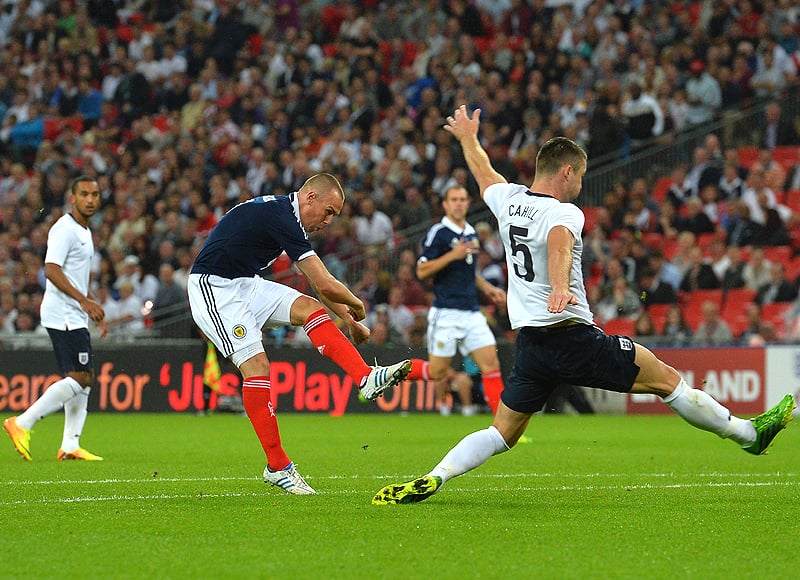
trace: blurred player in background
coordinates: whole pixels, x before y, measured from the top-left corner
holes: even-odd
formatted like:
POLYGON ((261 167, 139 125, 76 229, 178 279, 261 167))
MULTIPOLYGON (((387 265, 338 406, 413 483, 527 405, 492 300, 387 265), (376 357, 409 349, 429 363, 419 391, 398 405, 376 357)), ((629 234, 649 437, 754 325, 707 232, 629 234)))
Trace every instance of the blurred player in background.
POLYGON ((478 290, 496 305, 505 305, 506 293, 476 274, 476 256, 480 249, 476 230, 466 220, 470 200, 468 192, 462 186, 452 186, 444 192, 442 203, 445 213, 441 221, 430 228, 424 239, 422 253, 417 263, 417 277, 421 280, 433 277, 434 301, 428 313, 427 345, 429 357, 427 361, 412 358, 412 369, 408 376, 410 380, 432 380, 437 382, 437 393, 441 401, 448 386, 447 377, 451 362, 458 349, 463 356, 470 356, 480 369, 486 400, 494 414, 497 410, 503 385, 494 335, 479 307, 478 290))
POLYGON ((54 223, 49 232, 45 260, 46 287, 41 307, 41 323, 46 329, 51 339, 58 364, 64 378, 53 384, 21 415, 6 419, 3 425, 18 452, 27 460, 31 461, 30 431, 37 421, 63 408, 65 416, 62 444, 56 456, 58 460, 77 460, 98 461, 102 458, 80 447, 80 439, 86 419, 89 393, 94 382, 93 354, 88 326, 90 319, 101 327, 101 337, 105 337, 107 330, 104 311, 89 289, 91 265, 94 249, 89 220, 99 209, 101 202, 99 187, 95 179, 87 176, 79 176, 71 182, 69 197, 71 211, 54 223))

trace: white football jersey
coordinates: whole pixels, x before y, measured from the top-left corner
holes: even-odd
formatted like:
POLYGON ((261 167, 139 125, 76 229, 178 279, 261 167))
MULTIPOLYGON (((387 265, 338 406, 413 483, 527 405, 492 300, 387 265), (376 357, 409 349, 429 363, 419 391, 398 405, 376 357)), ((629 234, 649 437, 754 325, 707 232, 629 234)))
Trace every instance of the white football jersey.
POLYGON ((549 326, 569 319, 593 324, 593 316, 588 306, 581 268, 582 240, 581 235, 584 223, 584 215, 578 207, 571 203, 562 203, 551 196, 532 192, 524 185, 499 183, 485 189, 484 201, 497 218, 500 235, 505 247, 509 281, 507 297, 509 318, 513 328, 549 326), (547 301, 552 289, 549 278, 548 265, 547 238, 551 229, 559 225, 564 226, 573 234, 575 241, 572 252, 572 267, 570 279, 570 291, 577 300, 577 304, 567 306, 565 310, 558 314, 547 312, 547 301))
MULTIPOLYGON (((58 219, 48 232, 48 238, 45 262, 59 265, 70 283, 84 295, 88 295, 91 266, 94 249, 91 230, 77 223, 70 213, 58 219)), ((41 323, 44 327, 59 330, 71 330, 79 328, 88 328, 89 317, 76 300, 66 295, 47 279, 41 307, 41 323)))

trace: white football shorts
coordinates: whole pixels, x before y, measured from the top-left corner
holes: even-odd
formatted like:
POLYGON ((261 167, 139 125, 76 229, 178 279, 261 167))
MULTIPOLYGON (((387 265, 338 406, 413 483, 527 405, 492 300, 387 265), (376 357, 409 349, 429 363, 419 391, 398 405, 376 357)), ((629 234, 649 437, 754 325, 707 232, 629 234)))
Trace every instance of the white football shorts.
POLYGON ((467 311, 433 307, 429 309, 427 337, 428 341, 428 354, 439 357, 454 357, 457 349, 464 356, 482 347, 496 345, 496 340, 483 314, 479 311, 467 311))
POLYGON ((262 328, 266 325, 290 325, 290 310, 294 301, 302 295, 299 291, 285 285, 270 281, 260 277, 229 279, 209 274, 190 274, 187 287, 192 316, 197 325, 222 353, 238 366, 259 352, 264 352, 262 340, 262 328))

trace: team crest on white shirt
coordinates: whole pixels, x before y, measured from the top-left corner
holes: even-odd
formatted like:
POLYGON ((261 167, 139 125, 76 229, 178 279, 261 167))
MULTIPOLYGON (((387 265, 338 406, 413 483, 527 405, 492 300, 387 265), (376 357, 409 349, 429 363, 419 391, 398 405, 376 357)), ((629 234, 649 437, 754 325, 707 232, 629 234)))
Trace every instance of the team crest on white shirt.
POLYGON ((241 324, 236 324, 232 329, 232 333, 235 338, 240 339, 244 338, 246 336, 247 332, 246 328, 241 324))

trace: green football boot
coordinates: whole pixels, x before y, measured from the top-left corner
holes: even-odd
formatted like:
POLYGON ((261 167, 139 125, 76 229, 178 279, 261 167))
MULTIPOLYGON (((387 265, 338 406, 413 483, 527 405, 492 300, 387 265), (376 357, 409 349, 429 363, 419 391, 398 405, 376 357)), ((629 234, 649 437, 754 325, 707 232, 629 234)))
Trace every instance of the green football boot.
POLYGON ((747 446, 743 446, 743 449, 749 453, 756 455, 764 454, 771 443, 778 433, 786 427, 788 423, 792 418, 792 413, 795 407, 795 402, 792 394, 787 394, 775 407, 751 419, 757 434, 754 442, 747 446))

